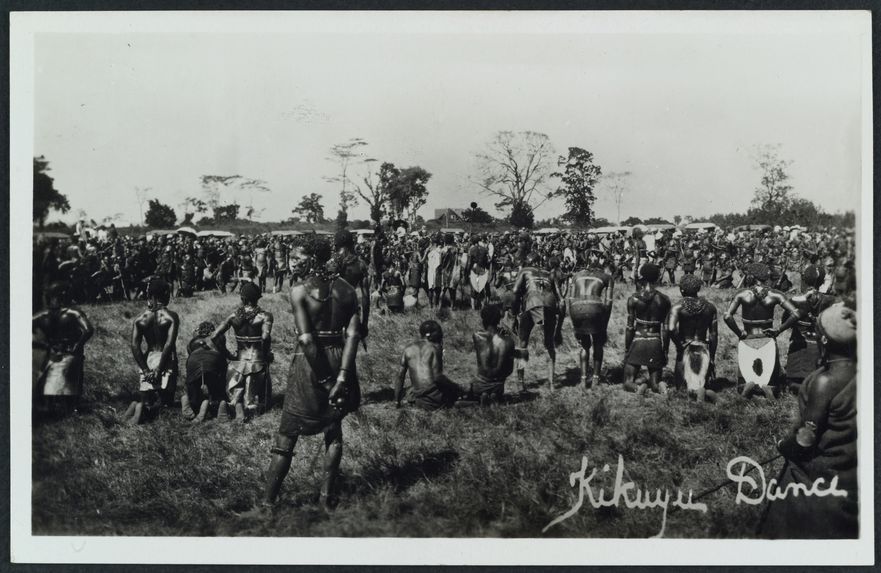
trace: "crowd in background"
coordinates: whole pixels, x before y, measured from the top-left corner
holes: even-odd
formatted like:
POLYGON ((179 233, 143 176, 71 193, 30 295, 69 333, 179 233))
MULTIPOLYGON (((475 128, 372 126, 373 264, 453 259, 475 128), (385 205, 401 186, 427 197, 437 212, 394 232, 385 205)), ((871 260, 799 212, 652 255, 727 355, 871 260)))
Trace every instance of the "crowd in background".
MULTIPOLYGON (((396 286, 415 296, 428 287, 428 268, 431 250, 442 250, 445 288, 468 290, 468 273, 475 263, 489 272, 489 290, 511 281, 528 251, 537 251, 544 266, 565 274, 584 267, 603 268, 619 281, 632 281, 638 265, 650 260, 663 268, 662 284, 674 284, 685 274, 695 274, 707 287, 732 288, 739 286, 740 269, 751 263, 765 263, 771 270, 773 287, 785 292, 793 288, 805 266, 815 266, 822 274, 820 292, 839 295, 856 290, 854 230, 837 228, 807 230, 785 227, 732 231, 713 229, 697 232, 668 229, 655 232, 640 227, 601 235, 588 231, 565 231, 538 234, 521 231, 459 233, 415 231, 377 227, 374 233, 359 235, 354 251, 367 263, 371 291, 381 292, 389 286, 396 286)), ((282 292, 309 272, 309 262, 300 249, 309 235, 254 234, 231 237, 198 237, 188 233, 137 236, 121 234, 112 227, 104 233, 72 235, 69 239, 35 239, 33 254, 34 310, 42 307, 45 289, 55 281, 65 284, 69 304, 87 304, 144 298, 150 277, 162 277, 173 286, 173 297, 188 297, 199 291, 233 292, 245 281, 257 283, 263 292, 282 292)))

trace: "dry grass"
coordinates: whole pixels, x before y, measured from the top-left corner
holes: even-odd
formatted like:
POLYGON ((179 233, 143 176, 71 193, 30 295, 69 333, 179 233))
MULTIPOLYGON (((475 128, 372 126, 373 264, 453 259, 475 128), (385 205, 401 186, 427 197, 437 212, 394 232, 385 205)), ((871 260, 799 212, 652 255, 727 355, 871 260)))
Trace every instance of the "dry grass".
MULTIPOLYGON (((569 486, 569 474, 580 469, 581 455, 587 455, 592 466, 615 465, 619 453, 625 457, 628 477, 642 487, 702 490, 724 479, 727 461, 740 454, 763 460, 774 451, 774 437, 783 434, 796 407, 792 396, 773 403, 744 402, 731 390, 722 392, 717 406, 692 403, 676 393, 667 399, 626 394, 619 386, 624 332, 624 299, 630 288, 618 289, 605 359, 611 384, 586 391, 577 386, 577 349, 568 320, 557 363, 563 387, 551 393, 545 385, 545 359, 536 336, 527 381, 539 399, 513 404, 429 413, 392 407, 392 389, 401 349, 416 336, 418 322, 430 316, 427 310, 404 316, 373 316, 367 352, 357 358, 365 404, 345 420, 340 507, 330 516, 319 510, 316 500, 321 474, 321 436, 301 440, 277 510, 262 517, 239 517, 258 500, 280 411, 279 407, 242 427, 214 420, 197 427, 184 421, 177 410, 167 411, 157 422, 133 429, 122 425, 121 415, 136 388, 137 374, 127 346, 130 321, 142 304, 122 303, 85 309, 98 329, 87 349, 85 409, 78 415, 59 421, 36 421, 33 445, 33 528, 35 534, 149 535, 410 536, 420 537, 541 536, 542 527, 573 504, 577 492, 569 486)), ((667 537, 750 537, 761 510, 733 503, 733 491, 728 487, 708 498, 709 513, 681 512, 669 516, 667 537)), ((595 510, 586 505, 576 516, 547 532, 550 537, 647 537, 660 529, 661 510, 595 510)), ((447 371, 452 379, 465 383, 475 371, 470 336, 479 322, 475 313, 462 310, 444 322, 447 371)), ((283 295, 266 295, 261 304, 276 315, 273 372, 275 393, 282 395, 293 342, 292 323, 283 295)), ((238 303, 235 296, 202 295, 170 305, 182 318, 180 350, 199 321, 218 320, 238 303)), ((734 338, 722 323, 717 375, 735 379, 734 338)), ((708 292, 720 309, 734 291, 708 292)))

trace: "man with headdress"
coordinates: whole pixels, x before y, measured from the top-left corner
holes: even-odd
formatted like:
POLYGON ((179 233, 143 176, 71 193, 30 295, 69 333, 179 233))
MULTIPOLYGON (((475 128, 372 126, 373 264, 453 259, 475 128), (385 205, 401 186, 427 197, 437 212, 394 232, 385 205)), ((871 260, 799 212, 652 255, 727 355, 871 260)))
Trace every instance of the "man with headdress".
POLYGON ((522 393, 526 391, 525 380, 525 366, 529 359, 528 344, 532 330, 537 326, 542 329, 544 345, 549 357, 548 384, 550 389, 554 390, 556 349, 555 341, 556 323, 558 316, 561 287, 547 271, 539 266, 539 255, 530 251, 526 256, 525 266, 522 267, 515 281, 513 291, 515 298, 513 306, 521 311, 518 319, 519 335, 519 346, 517 350, 517 362, 516 366, 518 379, 522 393))
POLYGON ((706 383, 715 373, 715 357, 718 340, 718 330, 717 311, 714 305, 704 298, 698 296, 702 283, 695 275, 685 275, 680 282, 680 291, 683 298, 671 307, 668 322, 668 331, 677 351, 676 357, 675 374, 676 383, 685 386, 690 395, 693 393, 699 403, 707 400, 715 403, 715 392, 704 387, 706 383))
POLYGON ((786 368, 786 378, 788 387, 792 390, 797 391, 804 379, 816 369, 820 355, 817 343, 816 319, 819 314, 833 303, 835 299, 832 295, 821 293, 817 290, 821 282, 820 273, 814 265, 809 265, 803 271, 801 277, 802 293, 791 298, 791 302, 799 310, 799 317, 791 332, 786 368))
POLYGON ((704 253, 704 258, 701 265, 701 276, 704 286, 711 286, 716 280, 717 272, 715 256, 713 252, 704 253))
POLYGON ((607 340, 607 328, 611 313, 614 294, 614 282, 612 276, 600 267, 597 258, 591 258, 595 263, 573 274, 571 292, 568 302, 568 314, 571 319, 575 336, 580 343, 579 360, 581 372, 581 381, 585 388, 599 382, 603 358, 604 346, 607 340), (593 348, 593 370, 592 381, 588 381, 589 356, 593 348))
POLYGON ((404 311, 404 292, 405 291, 403 277, 400 271, 398 262, 394 261, 389 257, 386 261, 379 288, 380 293, 385 302, 386 307, 390 312, 399 313, 404 311))
POLYGON ((624 390, 643 394, 648 386, 652 391, 662 394, 666 394, 666 384, 659 379, 666 363, 669 340, 666 321, 671 305, 670 298, 655 289, 660 276, 660 268, 652 263, 645 263, 640 269, 636 292, 629 297, 627 303, 627 322, 625 334, 624 390), (642 365, 646 367, 649 375, 648 382, 636 383, 636 378, 642 365))
POLYGON ((181 401, 182 415, 199 423, 209 415, 225 414, 226 410, 226 380, 228 361, 236 358, 229 353, 223 336, 212 338, 216 325, 211 322, 202 322, 194 332, 192 338, 187 347, 188 355, 186 365, 186 391, 182 396, 181 401))
POLYGON ((630 241, 634 263, 632 276, 634 283, 638 282, 640 267, 648 261, 648 250, 643 231, 641 227, 634 227, 632 231, 631 241, 630 241))
POLYGON ((265 242, 261 240, 256 246, 254 250, 254 265, 256 282, 262 292, 266 291, 266 285, 270 270, 270 264, 269 257, 271 256, 265 242))
POLYGON ((482 305, 488 291, 489 281, 489 252, 483 240, 483 236, 475 235, 472 240, 472 244, 467 253, 467 262, 464 268, 467 270, 469 281, 471 288, 471 305, 472 309, 479 309, 482 305))
POLYGON ((445 293, 449 299, 450 308, 455 308, 457 289, 460 280, 461 268, 459 256, 459 250, 455 243, 455 236, 451 233, 446 233, 444 237, 444 245, 441 250, 441 259, 439 268, 441 288, 439 306, 444 306, 445 293))
POLYGON ((431 411, 452 406, 462 393, 461 388, 446 377, 443 372, 443 332, 441 327, 435 320, 426 320, 419 327, 420 339, 406 346, 401 357, 401 370, 395 386, 394 394, 396 407, 401 407, 404 396, 404 384, 408 373, 410 378, 412 399, 414 405, 422 409, 431 411))
MULTIPOLYGON (((367 338, 370 306, 370 298, 369 269, 367 263, 360 258, 354 251, 354 235, 348 230, 342 229, 337 231, 334 237, 334 247, 335 251, 334 262, 338 275, 356 290, 359 296, 361 335, 362 340, 367 338)), ((381 284, 384 265, 384 258, 376 263, 374 280, 377 287, 381 284)), ((374 253, 374 257, 379 256, 374 253)))
POLYGON ((679 248, 678 239, 676 239, 671 236, 666 245, 664 256, 665 272, 667 273, 670 286, 671 285, 676 285, 675 271, 678 265, 679 248))
POLYGON ((274 277, 274 285, 273 292, 277 293, 283 290, 284 286, 284 277, 288 270, 288 249, 286 244, 277 237, 272 244, 273 250, 272 269, 274 277))
POLYGON ((738 356, 741 377, 745 383, 741 393, 747 399, 755 392, 759 391, 769 398, 774 398, 773 389, 784 381, 775 338, 794 325, 800 316, 798 310, 784 294, 770 288, 766 284, 770 279, 770 270, 764 263, 750 263, 744 267, 744 284, 747 288, 741 290, 735 295, 724 316, 725 323, 741 341, 738 347, 738 356), (774 328, 774 312, 777 306, 782 307, 789 315, 778 328, 774 328), (740 309, 743 330, 738 325, 734 317, 740 309), (744 372, 744 363, 748 369, 744 372))
POLYGON ((355 361, 361 330, 357 294, 351 284, 339 278, 327 265, 331 255, 331 246, 326 242, 314 237, 305 246, 305 253, 312 258, 313 267, 308 277, 291 291, 292 310, 298 335, 297 344, 289 371, 287 388, 280 425, 272 450, 272 457, 264 499, 266 503, 273 503, 277 497, 282 483, 290 468, 293 451, 299 436, 323 432, 325 441, 324 481, 321 490, 321 501, 327 508, 333 504, 333 488, 342 455, 342 418, 360 406, 360 388, 355 367, 355 361))
POLYGON ((131 350, 136 363, 140 370, 138 398, 130 404, 125 416, 130 424, 137 424, 155 417, 162 405, 168 406, 173 403, 178 377, 178 358, 176 350, 176 343, 179 325, 178 315, 167 308, 171 292, 171 286, 160 277, 151 281, 147 288, 148 308, 133 320, 131 342, 131 350), (145 342, 147 349, 146 354, 142 347, 145 342))
POLYGON ((84 346, 93 334, 94 330, 85 313, 78 309, 62 306, 65 290, 64 285, 56 282, 49 285, 46 294, 47 308, 33 316, 32 322, 33 342, 33 370, 32 375, 34 404, 41 408, 58 409, 64 412, 74 411, 82 394, 84 355, 84 346))
POLYGON ((225 341, 224 335, 231 327, 234 331, 237 347, 236 359, 230 362, 227 371, 227 386, 228 402, 235 410, 237 419, 242 422, 249 416, 266 410, 270 406, 272 386, 269 368, 272 361, 271 342, 271 334, 273 323, 273 315, 259 306, 258 302, 261 296, 260 288, 252 282, 244 282, 240 288, 241 305, 216 328, 211 338, 225 341))
POLYGON ((798 393, 799 418, 797 424, 776 446, 787 460, 777 485, 781 491, 788 490, 786 497, 771 501, 758 534, 767 538, 814 539, 824 538, 851 539, 859 537, 859 505, 857 481, 857 390, 856 385, 857 363, 857 320, 855 311, 842 303, 836 303, 820 313, 816 323, 822 365, 805 379, 798 393), (816 483, 820 489, 832 489, 832 483, 841 494, 818 496, 795 495, 793 488, 812 488, 816 483))

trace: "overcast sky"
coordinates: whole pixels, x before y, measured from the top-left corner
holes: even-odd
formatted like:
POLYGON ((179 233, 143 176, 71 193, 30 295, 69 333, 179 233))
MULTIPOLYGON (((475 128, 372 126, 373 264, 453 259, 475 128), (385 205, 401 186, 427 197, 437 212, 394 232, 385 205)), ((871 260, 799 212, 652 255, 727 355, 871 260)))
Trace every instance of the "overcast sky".
MULTIPOLYGON (((751 156, 757 144, 780 144, 781 156, 793 162, 790 169, 795 192, 831 211, 857 208, 860 182, 860 44, 858 38, 841 35, 493 34, 40 34, 35 45, 35 154, 47 157, 57 188, 68 196, 74 213, 81 208, 95 219, 122 212, 122 224, 139 220, 134 187, 150 187, 154 197, 177 207, 185 195, 199 195, 201 174, 241 175, 265 180, 273 191, 253 197, 264 221, 286 219, 303 194, 322 193, 327 216, 336 214, 339 187, 322 179, 335 174, 334 164, 327 160, 329 147, 354 137, 366 139, 368 156, 403 167, 418 164, 432 173, 424 216, 431 217, 434 208, 466 206, 473 199, 492 212, 492 202, 469 181, 476 175, 474 156, 498 130, 531 130, 547 133, 559 153, 574 145, 590 150, 604 171, 632 171, 622 216, 699 216, 747 209, 759 176, 751 156)), ((615 220, 614 204, 600 192, 597 214, 615 220)), ((536 213, 540 219, 556 213, 560 204, 546 204, 536 213)), ((362 203, 350 217, 367 218, 368 209, 362 203)))

